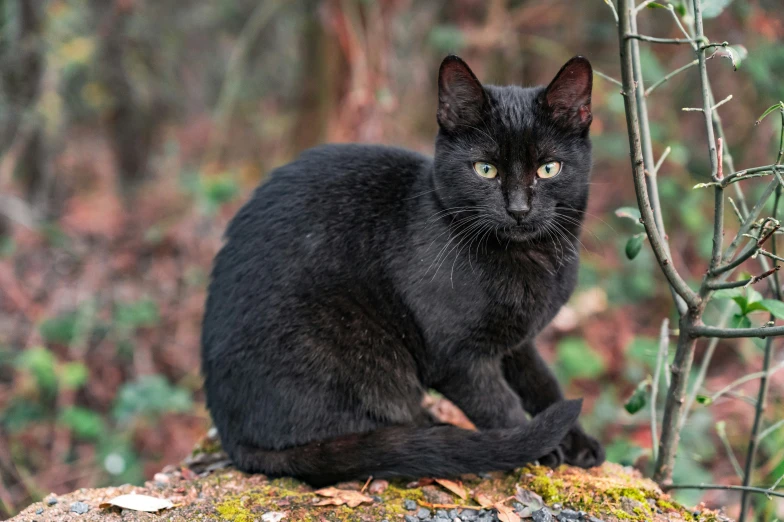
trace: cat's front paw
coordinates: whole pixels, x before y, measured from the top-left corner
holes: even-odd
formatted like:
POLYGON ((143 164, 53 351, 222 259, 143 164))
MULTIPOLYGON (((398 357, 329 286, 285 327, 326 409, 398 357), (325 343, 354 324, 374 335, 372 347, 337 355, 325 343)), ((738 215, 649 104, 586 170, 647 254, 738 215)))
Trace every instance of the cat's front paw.
POLYGON ((601 465, 605 459, 605 451, 601 444, 594 438, 583 431, 581 427, 577 426, 572 429, 565 437, 560 446, 563 452, 567 464, 584 468, 589 468, 601 465))

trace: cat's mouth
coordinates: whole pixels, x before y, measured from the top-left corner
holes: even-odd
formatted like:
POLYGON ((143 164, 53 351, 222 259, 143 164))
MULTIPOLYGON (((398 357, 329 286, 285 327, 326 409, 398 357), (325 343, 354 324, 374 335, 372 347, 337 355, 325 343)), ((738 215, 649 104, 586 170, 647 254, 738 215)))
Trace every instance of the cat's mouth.
POLYGON ((531 224, 524 223, 520 224, 516 224, 504 227, 499 233, 499 236, 503 235, 508 240, 519 242, 528 242, 536 239, 542 235, 541 227, 534 226, 531 224))

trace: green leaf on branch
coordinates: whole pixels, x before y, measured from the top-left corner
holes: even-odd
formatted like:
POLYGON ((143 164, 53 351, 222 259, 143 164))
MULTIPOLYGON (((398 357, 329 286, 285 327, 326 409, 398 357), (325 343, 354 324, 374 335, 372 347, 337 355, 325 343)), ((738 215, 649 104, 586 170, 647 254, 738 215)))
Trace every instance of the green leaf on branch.
POLYGON ((686 6, 684 2, 676 2, 673 6, 675 10, 681 17, 686 16, 687 12, 687 10, 686 6))
POLYGON ((701 0, 702 12, 702 18, 707 19, 714 18, 720 15, 732 2, 732 0, 701 0))
POLYGON ((640 383, 639 383, 632 395, 629 398, 624 405, 624 409, 630 414, 634 414, 644 408, 647 403, 649 390, 651 383, 650 377, 640 383))
POLYGON ((640 222, 641 214, 638 208, 634 207, 621 207, 614 212, 617 217, 630 219, 634 221, 638 224, 642 226, 640 222))
POLYGON ((784 302, 776 300, 770 299, 763 299, 760 304, 768 311, 777 318, 784 319, 784 302))
POLYGON ((755 121, 755 125, 759 125, 763 119, 776 110, 780 110, 784 111, 784 101, 781 101, 771 106, 763 112, 763 114, 755 121))
POLYGON ((745 315, 739 314, 735 314, 731 319, 730 323, 732 328, 750 328, 752 325, 751 320, 745 315))
POLYGON ((721 47, 716 50, 711 57, 728 58, 732 63, 734 70, 737 70, 748 55, 747 49, 741 45, 732 45, 734 46, 721 47))
POLYGON ((668 7, 660 3, 656 2, 652 2, 647 5, 648 10, 649 9, 668 9, 668 7))
POLYGON ((696 400, 699 404, 706 405, 706 406, 711 404, 712 402, 712 398, 708 396, 702 395, 696 395, 696 400))
POLYGON ((633 235, 626 243, 625 251, 626 257, 631 260, 635 259, 641 250, 644 241, 646 236, 644 233, 633 235))

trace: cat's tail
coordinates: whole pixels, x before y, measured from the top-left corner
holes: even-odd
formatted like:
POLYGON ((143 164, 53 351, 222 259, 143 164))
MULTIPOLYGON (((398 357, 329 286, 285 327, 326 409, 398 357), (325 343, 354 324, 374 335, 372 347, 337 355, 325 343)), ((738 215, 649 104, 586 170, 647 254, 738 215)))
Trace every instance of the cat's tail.
POLYGON ((240 470, 276 476, 284 475, 296 477, 317 486, 372 476, 376 478, 407 477, 452 477, 460 474, 512 469, 540 458, 555 450, 580 415, 582 399, 559 402, 549 407, 520 428, 480 431, 471 431, 448 425, 425 427, 403 426, 383 428, 369 433, 346 436, 281 450, 266 450, 248 447, 239 447, 230 452, 235 464, 240 470))

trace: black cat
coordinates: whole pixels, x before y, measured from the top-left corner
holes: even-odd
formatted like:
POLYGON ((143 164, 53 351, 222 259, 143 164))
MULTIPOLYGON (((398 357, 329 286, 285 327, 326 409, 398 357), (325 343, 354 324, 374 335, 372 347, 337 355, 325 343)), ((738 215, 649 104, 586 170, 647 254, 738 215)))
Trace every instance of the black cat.
POLYGON ((203 325, 203 367, 208 405, 226 451, 240 470, 298 477, 315 485, 365 477, 436 476, 509 469, 537 459, 552 466, 564 462, 589 468, 604 461, 603 448, 576 424, 582 401, 564 401, 558 384, 532 343, 569 297, 577 280, 577 243, 589 189, 592 68, 586 58, 576 57, 566 63, 548 87, 482 86, 462 59, 449 55, 439 70, 438 132, 434 159, 403 149, 365 145, 327 145, 303 152, 295 161, 274 171, 228 226, 226 244, 216 257, 203 325), (436 389, 462 409, 478 428, 476 432, 436 423, 420 404, 427 388, 436 389))

